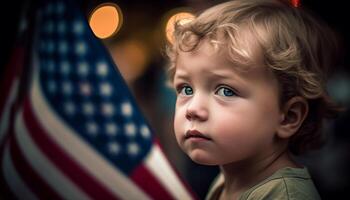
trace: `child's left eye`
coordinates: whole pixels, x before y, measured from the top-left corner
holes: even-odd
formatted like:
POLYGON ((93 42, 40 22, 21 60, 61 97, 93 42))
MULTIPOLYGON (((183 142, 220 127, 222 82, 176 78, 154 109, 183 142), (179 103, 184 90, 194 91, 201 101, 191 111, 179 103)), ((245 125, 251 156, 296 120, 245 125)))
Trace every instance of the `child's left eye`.
POLYGON ((181 86, 179 89, 179 94, 186 96, 192 95, 193 93, 193 89, 189 86, 188 86, 184 85, 186 86, 181 86))
POLYGON ((215 94, 222 96, 228 97, 237 95, 233 90, 227 87, 221 87, 215 92, 215 94))

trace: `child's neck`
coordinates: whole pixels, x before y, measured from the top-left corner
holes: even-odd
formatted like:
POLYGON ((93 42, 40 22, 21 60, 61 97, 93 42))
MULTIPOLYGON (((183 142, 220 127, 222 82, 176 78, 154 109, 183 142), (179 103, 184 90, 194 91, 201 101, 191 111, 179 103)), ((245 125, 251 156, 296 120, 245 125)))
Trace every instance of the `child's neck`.
POLYGON ((280 152, 275 152, 259 161, 252 163, 247 162, 243 163, 232 163, 220 166, 222 172, 225 178, 225 183, 223 191, 220 200, 229 199, 237 199, 245 191, 270 176, 276 171, 285 167, 299 167, 292 159, 287 151, 278 151, 280 152))

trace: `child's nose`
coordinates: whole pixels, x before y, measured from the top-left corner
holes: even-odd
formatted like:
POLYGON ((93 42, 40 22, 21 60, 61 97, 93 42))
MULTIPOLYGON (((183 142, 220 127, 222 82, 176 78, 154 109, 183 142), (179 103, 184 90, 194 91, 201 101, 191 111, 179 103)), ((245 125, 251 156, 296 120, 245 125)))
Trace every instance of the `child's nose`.
POLYGON ((207 110, 208 99, 203 96, 198 95, 194 95, 189 103, 187 108, 186 111, 186 118, 191 121, 194 120, 204 121, 208 119, 208 108, 207 110))

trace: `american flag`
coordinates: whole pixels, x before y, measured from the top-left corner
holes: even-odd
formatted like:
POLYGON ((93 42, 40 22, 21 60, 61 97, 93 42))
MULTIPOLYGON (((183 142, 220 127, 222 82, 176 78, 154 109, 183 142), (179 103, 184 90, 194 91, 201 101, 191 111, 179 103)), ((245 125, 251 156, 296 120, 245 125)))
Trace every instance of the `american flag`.
MULTIPOLYGON (((36 28, 30 53, 31 63, 26 63, 25 67, 32 67, 30 83, 27 88, 27 94, 14 114, 13 120, 8 120, 4 122, 13 123, 13 130, 8 137, 5 137, 1 159, 2 176, 13 194, 20 199, 182 199, 196 199, 196 197, 176 173, 164 154, 152 131, 140 112, 128 88, 101 42, 94 37, 82 13, 73 1, 47 1, 38 7, 38 11, 35 16, 36 28)), ((16 81, 14 81, 10 90, 16 91, 16 81)), ((12 98, 10 94, 17 93, 9 91, 7 97, 12 98)))

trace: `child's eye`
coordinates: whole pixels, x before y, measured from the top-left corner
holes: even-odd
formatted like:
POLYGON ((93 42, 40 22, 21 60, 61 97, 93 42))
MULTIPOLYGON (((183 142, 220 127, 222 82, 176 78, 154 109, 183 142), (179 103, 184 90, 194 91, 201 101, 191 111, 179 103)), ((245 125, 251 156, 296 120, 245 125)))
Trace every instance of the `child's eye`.
POLYGON ((229 97, 232 96, 236 96, 237 94, 231 89, 227 87, 219 87, 217 91, 214 93, 221 96, 229 97))
POLYGON ((186 86, 181 86, 178 91, 180 93, 178 94, 185 95, 186 96, 194 94, 193 93, 193 89, 189 86, 188 86, 184 85, 186 86))

